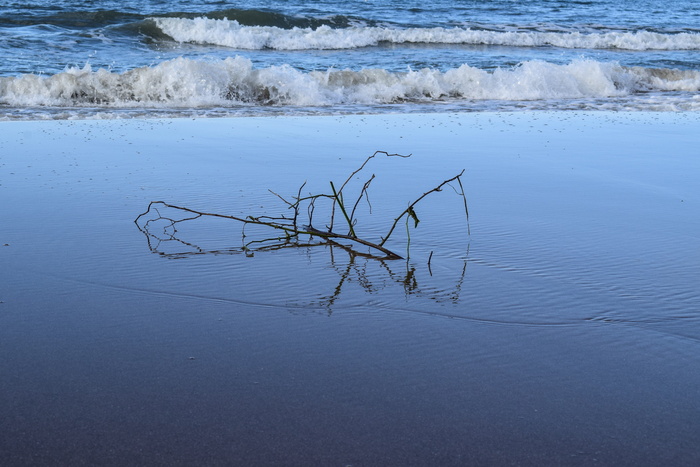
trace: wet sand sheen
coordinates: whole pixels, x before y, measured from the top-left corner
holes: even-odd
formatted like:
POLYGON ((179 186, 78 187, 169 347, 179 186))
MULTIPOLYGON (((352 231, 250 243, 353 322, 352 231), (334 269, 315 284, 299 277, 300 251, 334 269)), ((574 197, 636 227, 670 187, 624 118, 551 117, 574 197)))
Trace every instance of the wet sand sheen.
MULTIPOLYGON (((585 464, 697 463, 699 341, 700 214, 698 114, 483 113, 465 114, 188 120, 7 122, 0 125, 1 272, 0 291, 0 433, 2 463, 103 463, 345 465, 585 464), (373 214, 363 213, 359 224, 370 237, 385 232, 385 219, 427 189, 465 168, 472 235, 466 237, 456 196, 446 191, 420 205, 421 226, 411 235, 411 261, 382 264, 323 247, 246 255, 208 254, 171 259, 153 253, 132 220, 156 199, 216 212, 279 212, 279 201, 265 190, 293 194, 306 179, 309 190, 327 190, 328 180, 342 180, 376 149, 414 155, 408 160, 378 160, 369 170, 378 176, 371 193, 373 214)), ((210 251, 240 247, 240 227, 205 222, 181 233, 210 251)), ((405 248, 400 235, 391 248, 405 248)))

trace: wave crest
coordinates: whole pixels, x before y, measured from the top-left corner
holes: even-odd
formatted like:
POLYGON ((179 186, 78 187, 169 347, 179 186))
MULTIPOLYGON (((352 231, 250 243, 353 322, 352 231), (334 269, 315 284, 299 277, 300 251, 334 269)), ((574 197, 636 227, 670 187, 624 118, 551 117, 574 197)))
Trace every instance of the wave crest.
POLYGON ((401 29, 371 26, 354 26, 342 28, 335 28, 325 24, 315 28, 310 27, 285 29, 274 26, 245 26, 235 20, 200 18, 151 18, 156 26, 165 34, 177 42, 205 44, 252 50, 271 49, 281 50, 346 49, 375 46, 383 42, 399 44, 408 43, 485 45, 525 47, 551 46, 576 49, 680 50, 700 50, 700 34, 686 33, 666 34, 648 31, 591 33, 571 32, 525 32, 480 30, 467 28, 413 28, 401 29))
POLYGON ((665 69, 625 68, 617 64, 579 59, 563 66, 540 61, 529 61, 511 69, 500 69, 490 72, 466 65, 443 72, 431 69, 394 73, 381 69, 316 71, 305 73, 286 65, 255 69, 251 61, 240 56, 217 62, 180 58, 149 67, 137 68, 121 74, 102 69, 94 70, 88 65, 82 68, 72 68, 52 76, 25 75, 0 79, 0 103, 15 106, 39 106, 162 107, 169 108, 250 105, 303 106, 368 105, 407 102, 425 103, 448 100, 500 100, 515 101, 619 97, 641 92, 687 91, 696 92, 700 90, 700 72, 665 69))

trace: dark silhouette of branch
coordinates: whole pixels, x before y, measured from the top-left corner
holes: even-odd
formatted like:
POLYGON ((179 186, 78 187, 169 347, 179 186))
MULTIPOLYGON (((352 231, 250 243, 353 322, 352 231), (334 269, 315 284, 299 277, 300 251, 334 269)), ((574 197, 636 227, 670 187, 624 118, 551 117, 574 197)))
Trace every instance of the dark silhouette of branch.
MULTIPOLYGON (((456 180, 459 181, 460 186, 462 186, 460 178, 464 173, 464 169, 459 174, 449 179, 444 181, 436 187, 426 192, 417 199, 411 203, 409 205, 394 221, 386 236, 383 237, 379 243, 380 246, 385 244, 393 232, 400 219, 407 215, 414 219, 417 228, 419 221, 414 209, 417 204, 428 195, 432 193, 442 191, 442 187, 456 180)), ((468 221, 468 212, 466 202, 466 198, 462 190, 462 195, 465 201, 465 210, 467 217, 467 223, 468 221)))
MULTIPOLYGON (((457 175, 444 181, 409 204, 407 208, 396 217, 386 235, 376 242, 358 237, 355 230, 357 220, 354 213, 363 197, 369 202, 369 186, 375 178, 374 174, 363 184, 350 213, 346 207, 344 191, 352 178, 365 168, 370 160, 381 154, 390 157, 411 157, 381 151, 377 151, 364 161, 358 169, 352 172, 339 188, 331 181, 330 185, 332 194, 310 194, 302 197, 302 190, 307 185, 305 181, 299 188, 296 195, 289 200, 272 190, 268 190, 294 212, 292 216, 257 216, 249 215, 245 217, 202 211, 161 201, 151 201, 146 211, 140 214, 135 220, 136 225, 150 237, 162 241, 165 240, 149 232, 150 223, 165 220, 175 233, 176 224, 204 217, 212 217, 232 220, 242 223, 244 227, 248 225, 258 225, 284 232, 282 236, 262 239, 255 239, 244 244, 241 249, 247 252, 289 247, 299 244, 299 235, 306 235, 321 239, 326 243, 340 245, 339 241, 349 241, 380 252, 383 256, 368 255, 383 259, 402 259, 402 257, 384 246, 400 220, 408 215, 407 221, 412 218, 417 228, 419 220, 414 208, 418 203, 431 193, 442 191, 444 186, 457 181, 461 190, 458 194, 463 197, 469 232, 467 203, 461 179, 464 170, 457 175), (313 215, 316 203, 325 199, 331 200, 330 221, 325 231, 313 226, 313 215), (348 226, 349 232, 346 234, 333 231, 336 206, 339 208, 348 226), (178 220, 162 216, 157 208, 166 208, 186 213, 188 217, 178 220), (299 225, 300 210, 305 207, 308 215, 308 225, 299 225), (143 221, 153 210, 157 213, 157 217, 143 221)), ((185 243, 171 235, 168 241, 175 240, 185 243)))
MULTIPOLYGON (((338 275, 338 282, 327 294, 308 304, 321 306, 330 314, 342 294, 349 288, 358 286, 369 294, 388 287, 399 286, 406 296, 420 296, 439 301, 458 302, 466 272, 466 258, 460 273, 454 275, 454 283, 444 289, 420 286, 419 273, 414 265, 406 262, 404 271, 397 271, 388 260, 396 258, 385 254, 381 255, 364 252, 330 238, 322 238, 321 242, 302 242, 292 235, 257 239, 245 243, 242 247, 206 249, 180 237, 177 228, 178 223, 199 219, 207 216, 191 215, 178 219, 162 210, 167 207, 159 205, 150 209, 154 217, 137 224, 146 237, 150 251, 166 258, 177 259, 207 255, 244 255, 252 258, 255 253, 280 250, 289 248, 300 249, 308 249, 312 247, 325 246, 330 255, 332 268, 338 275), (161 250, 161 245, 169 242, 173 245, 185 246, 188 251, 173 251, 161 250), (348 254, 346 260, 336 258, 335 251, 341 251, 348 254), (384 273, 377 276, 376 270, 384 273), (375 270, 374 280, 371 270, 375 270)), ((427 265, 427 273, 432 277, 431 263, 433 256, 432 250, 427 265)), ((149 212, 138 216, 142 220, 149 212)), ((188 210, 182 213, 191 214, 188 210)), ((465 254, 469 256, 469 248, 465 254)))

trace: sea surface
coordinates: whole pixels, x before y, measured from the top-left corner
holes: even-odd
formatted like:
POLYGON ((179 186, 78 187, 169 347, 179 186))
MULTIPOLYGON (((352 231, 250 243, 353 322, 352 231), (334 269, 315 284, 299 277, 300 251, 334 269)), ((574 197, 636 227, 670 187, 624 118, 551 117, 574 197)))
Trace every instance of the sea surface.
POLYGON ((644 0, 514 1, 437 0, 432 2, 386 0, 312 1, 163 1, 15 0, 0 5, 0 119, 44 119, 195 116, 339 114, 350 113, 546 110, 684 111, 700 109, 700 5, 697 0, 659 1, 644 0))

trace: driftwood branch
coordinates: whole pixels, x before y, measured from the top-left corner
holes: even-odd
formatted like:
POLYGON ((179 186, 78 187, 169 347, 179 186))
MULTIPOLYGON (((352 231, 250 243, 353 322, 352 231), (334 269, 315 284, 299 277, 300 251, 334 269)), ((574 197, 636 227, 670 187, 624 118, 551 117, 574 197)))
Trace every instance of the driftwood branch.
MULTIPOLYGON (((436 187, 426 192, 417 199, 408 205, 408 206, 394 221, 386 236, 382 237, 382 238, 378 245, 384 245, 393 232, 400 219, 407 215, 414 219, 417 228, 419 221, 414 209, 417 204, 427 196, 432 193, 442 191, 442 187, 454 181, 458 181, 461 188, 461 177, 464 173, 464 169, 459 174, 449 179, 444 181, 436 187)), ((464 199, 465 205, 465 209, 467 220, 467 225, 469 229, 468 218, 468 213, 466 201, 466 197, 463 190, 461 194, 464 199)))
POLYGON ((249 241, 241 248, 248 253, 252 248, 256 251, 274 249, 275 245, 285 248, 299 244, 299 235, 306 235, 321 239, 326 243, 338 244, 338 241, 348 241, 368 247, 385 255, 380 259, 402 259, 402 257, 384 246, 400 220, 406 216, 407 223, 412 218, 417 228, 419 220, 414 208, 421 201, 431 193, 442 191, 443 187, 457 181, 461 191, 454 190, 464 199, 465 212, 467 217, 467 227, 469 232, 467 203, 461 179, 464 170, 457 175, 442 182, 413 201, 395 218, 386 235, 376 242, 358 237, 355 228, 357 221, 354 214, 363 197, 369 202, 368 192, 370 185, 375 178, 374 173, 363 185, 350 212, 346 209, 344 191, 352 178, 365 168, 369 161, 380 154, 390 157, 410 157, 381 151, 377 151, 364 161, 362 165, 350 175, 338 189, 331 180, 330 184, 332 194, 310 194, 302 197, 302 191, 307 182, 301 185, 294 197, 287 199, 274 191, 268 190, 294 212, 292 216, 269 216, 265 215, 257 216, 250 215, 245 217, 201 211, 161 201, 150 201, 147 210, 136 217, 135 222, 142 231, 154 238, 159 238, 148 230, 152 222, 165 220, 175 230, 175 224, 204 217, 209 217, 233 220, 242 223, 244 227, 248 225, 263 226, 283 232, 283 236, 249 241), (316 203, 324 199, 331 200, 330 221, 324 231, 313 226, 313 215, 316 203), (340 210, 349 230, 347 234, 333 231, 336 207, 340 210), (184 212, 188 216, 178 220, 160 215, 159 208, 166 208, 184 212), (305 225, 299 225, 300 212, 304 207, 307 212, 309 222, 305 225), (154 211, 156 217, 149 217, 154 211))
MULTIPOLYGON (((343 191, 346 186, 352 179, 356 175, 364 169, 371 159, 375 158, 378 154, 382 154, 388 157, 394 157, 407 158, 411 157, 411 154, 405 155, 398 154, 394 153, 391 154, 385 151, 375 151, 375 153, 368 157, 363 163, 360 167, 350 174, 341 186, 337 193, 342 196, 343 191)), ((328 228, 329 231, 333 231, 334 223, 336 200, 334 199, 331 210, 331 219, 328 228)), ((352 217, 350 217, 349 223, 352 225, 352 217)), ((361 199, 362 194, 361 192, 360 197, 361 199)))

